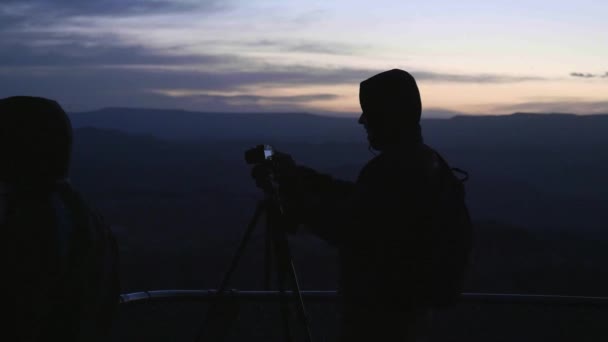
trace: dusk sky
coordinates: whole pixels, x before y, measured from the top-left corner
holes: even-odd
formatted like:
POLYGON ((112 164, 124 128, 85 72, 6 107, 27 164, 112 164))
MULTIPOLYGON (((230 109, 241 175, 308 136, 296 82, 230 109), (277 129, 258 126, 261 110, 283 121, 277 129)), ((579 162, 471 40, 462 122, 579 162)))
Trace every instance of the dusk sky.
POLYGON ((409 71, 418 79, 424 109, 429 116, 456 112, 476 114, 503 114, 517 111, 593 113, 608 113, 608 0, 457 1, 445 0, 408 1, 307 1, 87 0, 0 0, 0 96, 33 95, 57 99, 69 112, 120 106, 154 108, 177 108, 201 111, 303 111, 317 113, 355 114, 359 112, 358 95, 359 82, 384 70, 398 68, 409 71))

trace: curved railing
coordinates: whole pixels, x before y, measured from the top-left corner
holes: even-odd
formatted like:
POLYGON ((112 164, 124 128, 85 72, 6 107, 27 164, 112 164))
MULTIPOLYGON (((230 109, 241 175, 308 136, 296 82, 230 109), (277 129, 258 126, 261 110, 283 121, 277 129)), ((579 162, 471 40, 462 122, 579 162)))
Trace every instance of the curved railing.
MULTIPOLYGON (((209 327, 208 334, 226 334, 227 341, 242 341, 255 342, 279 341, 283 339, 283 329, 279 328, 284 316, 280 309, 280 299, 288 297, 289 301, 296 300, 296 296, 288 291, 282 294, 277 291, 228 291, 221 295, 221 309, 215 310, 211 304, 218 299, 216 290, 158 290, 122 294, 121 306, 114 331, 114 341, 146 340, 151 342, 178 341, 196 341, 203 325, 209 327), (213 324, 203 324, 203 320, 211 313, 213 324)), ((608 341, 605 319, 608 308, 608 297, 479 293, 464 293, 459 304, 447 310, 440 310, 433 314, 433 327, 429 341, 546 341, 565 342, 569 341, 592 342, 608 341)), ((302 295, 306 304, 313 341, 335 340, 339 334, 339 308, 337 304, 338 294, 334 291, 303 291, 302 295)), ((294 314, 290 311, 295 331, 300 331, 294 314)), ((214 340, 206 335, 204 340, 214 340)))
MULTIPOLYGON (((464 293, 462 296, 462 302, 475 303, 504 303, 515 304, 513 303, 548 305, 575 306, 593 306, 608 307, 608 297, 569 296, 551 295, 511 294, 477 293, 464 293)), ((217 290, 157 290, 153 291, 148 291, 123 294, 120 299, 121 304, 149 302, 178 301, 190 301, 207 302, 213 299, 217 294, 217 290)), ((296 299, 289 290, 282 294, 277 291, 242 291, 232 290, 225 293, 224 296, 229 296, 238 300, 249 302, 269 302, 278 301, 282 296, 286 296, 296 299)), ((302 295, 307 302, 328 302, 335 301, 338 296, 336 291, 303 291, 302 295)))

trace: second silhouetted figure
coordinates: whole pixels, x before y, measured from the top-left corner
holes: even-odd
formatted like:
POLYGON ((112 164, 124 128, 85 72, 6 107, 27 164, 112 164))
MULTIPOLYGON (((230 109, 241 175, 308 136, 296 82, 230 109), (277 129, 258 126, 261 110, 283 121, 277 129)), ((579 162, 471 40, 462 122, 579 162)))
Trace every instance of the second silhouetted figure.
POLYGON ((428 326, 430 310, 434 307, 452 303, 458 297, 471 246, 471 228, 462 184, 439 154, 423 142, 420 125, 421 99, 415 79, 403 70, 394 69, 375 75, 361 83, 359 96, 362 113, 358 122, 365 127, 370 147, 381 152, 363 167, 355 182, 342 181, 294 163, 285 155, 277 159, 275 176, 279 183, 285 210, 291 220, 300 224, 338 248, 340 261, 341 341, 415 341, 428 326))
POLYGON ((5 325, 0 339, 4 341, 108 341, 112 322, 119 302, 120 286, 118 276, 118 250, 113 234, 98 212, 77 192, 68 179, 72 145, 72 129, 68 116, 56 101, 38 97, 17 96, 0 99, 0 153, 2 157, 0 164, 0 227, 3 234, 4 267, 3 282, 7 299, 5 325))

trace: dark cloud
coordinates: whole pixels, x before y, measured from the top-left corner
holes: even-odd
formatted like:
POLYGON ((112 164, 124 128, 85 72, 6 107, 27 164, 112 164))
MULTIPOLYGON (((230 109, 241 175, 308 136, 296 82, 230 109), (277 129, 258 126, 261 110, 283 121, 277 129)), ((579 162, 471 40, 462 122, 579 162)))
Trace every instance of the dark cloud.
POLYGON ((342 45, 326 45, 315 43, 302 43, 300 44, 294 45, 287 48, 288 51, 295 52, 309 53, 326 54, 339 55, 352 54, 355 49, 342 45))
POLYGON ((321 100, 331 100, 336 99, 340 96, 333 94, 321 93, 323 94, 312 94, 288 96, 267 96, 245 95, 204 95, 184 96, 183 98, 197 99, 203 101, 221 99, 229 103, 255 103, 268 102, 288 104, 299 103, 304 103, 321 100))
POLYGON ((194 11, 201 16, 210 13, 214 13, 230 8, 230 0, 1 0, 0 15, 0 29, 7 29, 16 32, 22 29, 29 29, 33 27, 43 27, 48 25, 59 24, 74 17, 117 17, 140 16, 158 14, 182 13, 194 11))
POLYGON ((22 15, 9 15, 4 13, 0 11, 0 29, 11 28, 13 28, 22 23, 26 18, 26 16, 22 15))
POLYGON ((570 76, 574 77, 585 78, 594 78, 598 76, 593 74, 587 73, 572 72, 571 74, 570 72, 570 76))
MULTIPOLYGON (((111 66, 136 66, 177 67, 194 69, 203 66, 208 70, 221 65, 229 65, 233 71, 220 73, 190 72, 160 72, 154 69, 145 71, 150 75, 143 75, 137 71, 120 71, 135 77, 149 79, 170 79, 183 78, 183 80, 168 83, 184 83, 189 88, 200 88, 201 79, 214 80, 203 84, 212 83, 222 89, 241 85, 264 84, 334 84, 357 83, 382 71, 378 69, 336 68, 323 68, 300 65, 280 66, 266 65, 260 60, 232 55, 192 54, 183 54, 180 49, 156 50, 144 46, 122 45, 113 36, 98 37, 91 43, 91 38, 70 34, 37 34, 29 33, 26 39, 11 39, 11 35, 0 40, 0 48, 3 52, 0 56, 0 67, 64 67, 63 76, 67 73, 83 73, 78 67, 87 67, 94 70, 87 73, 92 76, 105 78, 106 71, 96 75, 94 69, 111 66)), ((544 80, 535 76, 516 76, 492 74, 451 74, 412 70, 411 72, 419 82, 494 83, 503 83, 544 80)), ((330 53, 329 49, 311 44, 295 46, 296 49, 330 53)), ((257 43, 276 46, 277 42, 261 41, 257 43)), ((158 86, 153 83, 147 83, 152 86, 158 86)))
MULTIPOLYGON (((224 91, 241 91, 257 86, 262 93, 266 88, 287 85, 297 86, 308 85, 355 84, 381 71, 360 69, 328 69, 296 66, 277 68, 261 68, 256 71, 229 71, 219 72, 188 70, 175 70, 158 68, 104 67, 85 66, 48 67, 22 67, 0 68, 0 97, 16 95, 34 95, 54 98, 69 105, 71 109, 92 109, 109 106, 171 107, 201 110, 210 110, 207 105, 216 110, 242 110, 249 106, 276 108, 283 110, 295 110, 307 102, 318 100, 332 100, 336 96, 332 94, 311 95, 289 97, 215 96, 205 95, 201 96, 173 97, 162 95, 162 91, 173 90, 185 90, 202 93, 224 91)), ((421 81, 437 81, 442 79, 439 74, 425 72, 416 77, 421 81)), ((449 81, 464 81, 477 80, 474 76, 454 78, 450 75, 445 75, 449 81)), ((210 65, 219 61, 211 57, 207 60, 210 65)), ((488 78, 483 78, 483 82, 488 82, 488 78)))
POLYGON ((584 78, 608 78, 608 72, 607 72, 603 74, 582 73, 578 72, 573 72, 569 75, 573 77, 584 78))
POLYGON ((430 108, 424 109, 423 107, 422 116, 423 118, 428 119, 444 119, 451 118, 456 116, 467 115, 467 114, 460 112, 438 108, 430 108))
POLYGON ((235 42, 238 44, 258 48, 269 49, 281 52, 309 53, 318 54, 341 55, 351 55, 362 49, 364 47, 339 43, 325 43, 301 41, 301 42, 266 40, 257 40, 259 41, 247 42, 235 42))
POLYGON ((120 16, 150 14, 158 13, 163 14, 175 12, 182 12, 195 10, 206 11, 215 11, 220 10, 226 7, 226 1, 216 0, 100 0, 3 0, 3 5, 6 9, 2 12, 6 15, 14 12, 15 17, 47 13, 55 15, 70 16, 120 16))
POLYGON ((364 70, 348 69, 342 69, 330 70, 298 67, 278 69, 267 68, 254 71, 231 71, 219 72, 188 70, 168 70, 160 68, 130 68, 74 66, 70 67, 8 68, 0 70, 0 92, 9 90, 14 86, 14 82, 8 82, 10 78, 18 78, 32 81, 26 83, 40 87, 55 88, 58 84, 62 84, 62 88, 81 91, 82 87, 99 87, 110 86, 116 89, 132 90, 141 89, 182 89, 202 91, 222 91, 237 90, 245 86, 257 86, 262 87, 286 85, 330 84, 355 83, 372 74, 364 70))
POLYGON ((76 41, 72 42, 63 42, 59 39, 52 39, 48 38, 29 42, 38 46, 26 45, 21 43, 11 44, 0 44, 4 53, 0 55, 0 66, 25 67, 79 67, 88 66, 93 68, 102 66, 121 65, 153 65, 158 66, 165 65, 169 66, 190 65, 214 65, 232 63, 238 63, 239 57, 227 55, 176 54, 165 51, 161 52, 148 49, 142 46, 110 46, 102 45, 90 46, 76 41))
MULTIPOLYGON (((298 107, 315 100, 331 100, 336 95, 324 94, 276 98, 245 95, 234 97, 205 95, 196 97, 170 97, 161 95, 158 90, 190 90, 194 92, 241 91, 247 87, 278 87, 282 85, 318 85, 355 84, 384 70, 349 68, 322 68, 299 65, 283 66, 268 65, 259 60, 240 56, 185 53, 178 47, 161 50, 144 46, 126 45, 119 37, 88 32, 84 34, 54 32, 49 30, 25 30, 18 26, 0 30, 0 96, 25 94, 55 98, 75 108, 95 108, 116 105, 202 108, 191 107, 211 105, 225 110, 243 106, 298 107)), ((221 1, 107 0, 103 1, 33 0, 24 1, 5 0, 0 8, 0 23, 26 23, 39 28, 44 26, 45 20, 56 22, 68 16, 103 16, 140 15, 190 10, 219 11, 225 2, 221 1)), ((413 71, 414 76, 421 82, 462 82, 495 83, 516 82, 541 79, 536 77, 444 74, 424 71, 413 71)), ((251 44, 283 51, 331 54, 347 54, 355 50, 354 46, 308 42, 283 42, 262 40, 251 44)))
POLYGON ((169 101, 179 102, 183 105, 185 102, 189 107, 202 108, 207 111, 245 111, 249 112, 254 111, 288 111, 307 110, 306 104, 319 100, 331 100, 339 97, 334 94, 313 94, 309 95, 283 96, 267 96, 245 95, 226 96, 220 95, 198 95, 173 98, 164 100, 169 101))
POLYGON ((549 112, 560 113, 589 114, 608 114, 608 101, 590 101, 572 99, 551 101, 525 102, 511 105, 495 106, 495 111, 500 113, 523 112, 541 112, 545 113, 549 112))
POLYGON ((61 75, 56 71, 42 71, 24 76, 15 72, 0 74, 0 97, 19 95, 41 96, 58 100, 67 110, 90 110, 110 106, 177 108, 206 111, 262 111, 266 110, 287 111, 305 110, 307 104, 313 101, 337 99, 336 94, 312 94, 288 96, 224 95, 206 94, 187 96, 169 96, 158 89, 189 89, 197 92, 229 90, 243 83, 239 80, 227 78, 217 75, 200 73, 193 75, 187 72, 178 73, 165 71, 121 70, 82 70, 78 72, 61 75))
MULTIPOLYGON (((68 44, 49 49, 35 48, 15 44, 0 56, 0 96, 27 94, 70 100, 76 108, 94 108, 130 104, 134 106, 173 105, 190 109, 205 109, 191 107, 209 103, 227 110, 239 103, 255 104, 270 103, 284 107, 297 107, 303 103, 315 99, 302 97, 289 97, 278 99, 254 97, 205 97, 176 98, 166 98, 159 94, 158 90, 188 90, 202 93, 214 91, 241 91, 246 88, 259 87, 262 91, 268 87, 317 85, 356 84, 384 70, 345 68, 320 68, 296 65, 277 67, 262 64, 258 61, 235 56, 199 55, 172 55, 138 46, 101 47, 87 48, 77 44, 68 44), (229 63, 230 68, 218 68, 229 63), (182 67, 177 69, 166 68, 167 66, 182 67), (221 71, 205 71, 201 70, 225 70, 221 71)), ((533 77, 516 77, 496 75, 459 75, 412 71, 419 82, 469 82, 492 83, 517 82, 524 80, 538 80, 533 77)), ((325 94, 325 100, 331 100, 331 94, 325 94)))
POLYGON ((543 77, 526 75, 522 76, 518 76, 494 74, 456 74, 438 73, 422 71, 412 71, 411 73, 417 80, 426 81, 451 82, 462 83, 509 83, 531 81, 540 81, 547 79, 543 77))

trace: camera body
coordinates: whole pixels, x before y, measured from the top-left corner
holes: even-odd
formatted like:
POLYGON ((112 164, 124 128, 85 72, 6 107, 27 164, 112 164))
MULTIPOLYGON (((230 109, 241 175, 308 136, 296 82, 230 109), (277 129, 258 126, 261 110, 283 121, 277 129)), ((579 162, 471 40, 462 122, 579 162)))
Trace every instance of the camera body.
POLYGON ((271 161, 273 156, 274 156, 275 152, 274 148, 270 145, 264 144, 260 144, 253 148, 245 151, 245 159, 247 163, 252 165, 255 164, 261 164, 268 161, 271 161))
MULTIPOLYGON (((294 186, 296 177, 297 178, 295 170, 296 166, 290 155, 275 150, 271 145, 265 144, 260 144, 255 147, 245 151, 245 159, 248 164, 252 165, 251 175, 255 182, 257 187, 263 190, 270 202, 277 206, 280 216, 285 216, 284 198, 285 190, 294 186)), ((297 224, 282 219, 285 231, 295 233, 297 229, 297 224)))
POLYGON ((274 149, 271 145, 265 144, 260 144, 255 147, 245 151, 245 161, 249 164, 253 166, 252 171, 252 176, 259 184, 267 184, 267 181, 286 184, 293 178, 296 165, 290 155, 281 152, 274 149))
POLYGON ((251 175, 256 181, 258 187, 267 188, 270 183, 274 186, 283 185, 287 185, 292 182, 296 165, 290 155, 281 152, 274 149, 271 145, 265 144, 260 144, 255 147, 245 151, 245 159, 247 163, 253 166, 251 175))

